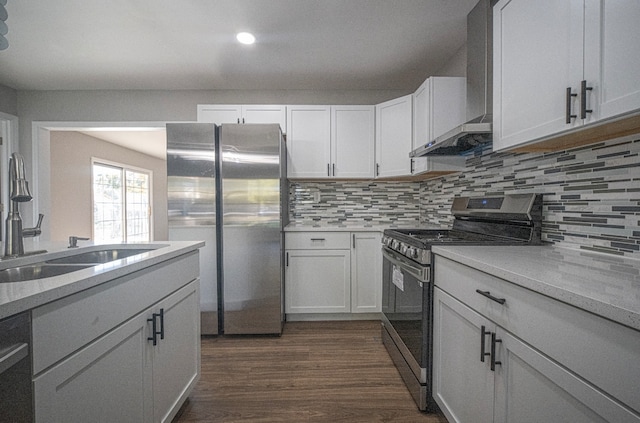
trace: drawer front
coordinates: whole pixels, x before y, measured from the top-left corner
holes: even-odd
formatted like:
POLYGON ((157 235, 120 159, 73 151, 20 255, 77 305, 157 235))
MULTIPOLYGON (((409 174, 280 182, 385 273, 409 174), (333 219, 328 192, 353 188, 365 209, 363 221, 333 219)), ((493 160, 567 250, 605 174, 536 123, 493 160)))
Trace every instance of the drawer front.
POLYGON ((286 233, 285 238, 285 244, 287 249, 351 249, 351 234, 348 232, 296 232, 294 233, 286 233))
POLYGON ((144 310, 176 290, 198 277, 199 261, 198 253, 194 252, 111 281, 37 308, 32 311, 33 371, 35 375, 144 310))
POLYGON ((440 256, 436 256, 434 267, 434 283, 440 288, 524 341, 640 413, 640 396, 635 385, 640 378, 640 366, 635 365, 640 361, 640 332, 524 288, 440 256), (475 291, 480 290, 498 299, 505 299, 503 305, 475 291))

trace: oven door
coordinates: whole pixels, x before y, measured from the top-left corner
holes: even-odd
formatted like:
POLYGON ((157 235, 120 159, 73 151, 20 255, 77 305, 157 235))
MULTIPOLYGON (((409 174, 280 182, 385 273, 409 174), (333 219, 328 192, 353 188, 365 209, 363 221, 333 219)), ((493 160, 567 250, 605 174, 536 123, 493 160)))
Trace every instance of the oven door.
POLYGON ((421 384, 425 384, 427 380, 429 337, 429 291, 430 267, 426 265, 421 265, 383 246, 383 321, 390 336, 396 344, 412 371, 421 384))

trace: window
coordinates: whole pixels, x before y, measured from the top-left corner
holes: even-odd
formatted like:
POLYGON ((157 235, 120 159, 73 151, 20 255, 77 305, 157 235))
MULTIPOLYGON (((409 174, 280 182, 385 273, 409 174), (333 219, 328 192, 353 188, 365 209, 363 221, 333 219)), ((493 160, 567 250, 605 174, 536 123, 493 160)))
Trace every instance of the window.
POLYGON ((93 214, 93 237, 96 242, 143 242, 151 240, 151 218, 150 198, 151 188, 151 171, 140 169, 135 169, 122 165, 92 160, 93 214))

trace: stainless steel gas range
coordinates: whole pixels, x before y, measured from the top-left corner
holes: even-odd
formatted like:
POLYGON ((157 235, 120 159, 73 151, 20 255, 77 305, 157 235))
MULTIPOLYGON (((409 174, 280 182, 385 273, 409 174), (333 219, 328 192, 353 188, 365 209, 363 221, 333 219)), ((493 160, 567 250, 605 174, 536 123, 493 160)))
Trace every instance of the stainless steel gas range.
POLYGON ((432 397, 432 308, 433 288, 432 245, 523 245, 541 244, 542 196, 538 194, 513 194, 500 196, 455 198, 451 210, 455 221, 450 229, 390 229, 383 232, 383 297, 382 340, 419 408, 425 411, 434 411, 437 407, 432 397))

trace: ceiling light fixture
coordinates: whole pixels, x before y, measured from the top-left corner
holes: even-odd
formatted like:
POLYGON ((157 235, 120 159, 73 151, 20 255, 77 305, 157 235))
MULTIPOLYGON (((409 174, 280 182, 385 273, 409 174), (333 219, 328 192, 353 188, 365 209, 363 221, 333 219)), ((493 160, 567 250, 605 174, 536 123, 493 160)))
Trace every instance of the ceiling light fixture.
POLYGON ((236 35, 237 40, 241 43, 247 45, 254 44, 255 42, 255 37, 253 34, 246 32, 241 32, 236 35))

